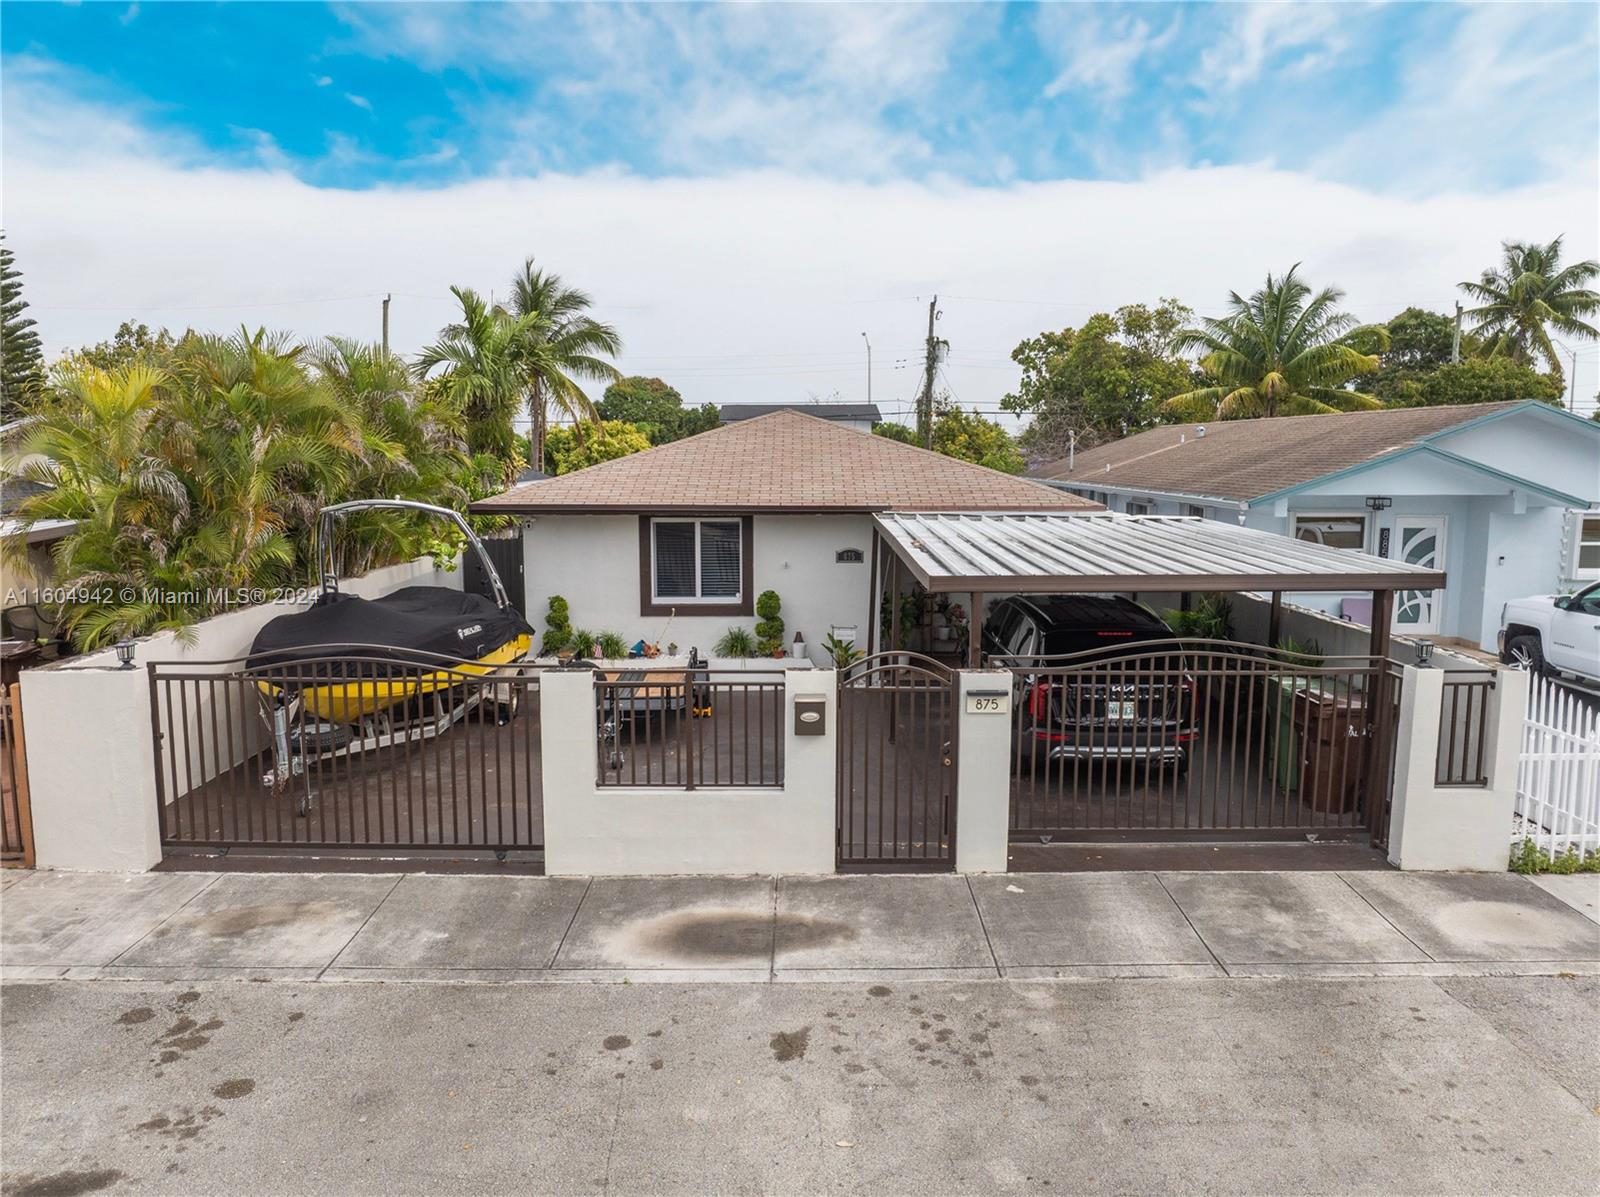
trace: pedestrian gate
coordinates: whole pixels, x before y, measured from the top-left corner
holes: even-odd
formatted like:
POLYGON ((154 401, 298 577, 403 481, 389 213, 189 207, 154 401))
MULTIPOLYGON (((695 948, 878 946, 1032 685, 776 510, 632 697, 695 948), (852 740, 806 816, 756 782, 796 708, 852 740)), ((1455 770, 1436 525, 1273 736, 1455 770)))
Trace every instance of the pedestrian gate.
POLYGON ((838 693, 837 866, 842 871, 951 871, 955 860, 956 779, 956 674, 940 662, 916 653, 888 651, 862 658, 840 672, 838 693))

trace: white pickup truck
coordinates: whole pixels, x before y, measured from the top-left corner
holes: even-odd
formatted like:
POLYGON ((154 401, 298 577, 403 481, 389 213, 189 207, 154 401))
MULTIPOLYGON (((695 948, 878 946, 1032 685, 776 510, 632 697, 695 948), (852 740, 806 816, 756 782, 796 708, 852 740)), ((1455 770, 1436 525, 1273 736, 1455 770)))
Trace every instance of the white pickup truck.
POLYGON ((1600 684, 1600 582, 1574 595, 1529 597, 1508 602, 1503 609, 1498 637, 1501 660, 1536 672, 1574 675, 1589 682, 1600 684))

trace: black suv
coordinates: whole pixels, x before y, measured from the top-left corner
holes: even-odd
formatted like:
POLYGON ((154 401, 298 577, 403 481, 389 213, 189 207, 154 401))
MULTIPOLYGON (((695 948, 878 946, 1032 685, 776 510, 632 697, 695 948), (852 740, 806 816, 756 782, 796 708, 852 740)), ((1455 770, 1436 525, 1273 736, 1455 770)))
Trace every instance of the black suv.
POLYGON ((993 606, 983 627, 983 653, 1014 669, 1021 687, 1016 704, 1020 762, 1031 763, 1046 760, 1125 760, 1173 766, 1180 773, 1188 768, 1188 745, 1192 739, 1193 687, 1171 629, 1155 615, 1128 599, 1114 594, 1007 598, 993 606))

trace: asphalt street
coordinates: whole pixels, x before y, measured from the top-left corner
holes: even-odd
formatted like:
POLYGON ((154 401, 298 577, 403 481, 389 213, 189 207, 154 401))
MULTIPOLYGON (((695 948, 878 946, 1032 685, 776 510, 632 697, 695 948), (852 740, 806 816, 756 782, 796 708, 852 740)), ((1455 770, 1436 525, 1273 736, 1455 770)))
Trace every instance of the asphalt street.
POLYGON ((0 1169, 6 1194, 278 1193, 1594 1193, 1600 1156, 1600 983, 1593 976, 1349 978, 1190 977, 1075 981, 922 981, 833 984, 490 984, 260 981, 18 981, 0 990, 0 1169))

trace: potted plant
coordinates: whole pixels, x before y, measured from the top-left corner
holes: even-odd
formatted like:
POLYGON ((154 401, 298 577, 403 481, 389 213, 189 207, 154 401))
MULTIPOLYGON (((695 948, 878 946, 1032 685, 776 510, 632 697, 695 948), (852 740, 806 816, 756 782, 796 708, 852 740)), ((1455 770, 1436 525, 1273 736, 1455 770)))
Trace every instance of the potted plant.
POLYGON ((843 670, 865 655, 863 651, 857 648, 853 641, 842 640, 829 633, 824 640, 824 648, 829 654, 836 669, 843 670))
POLYGON ((622 659, 628 656, 628 646, 620 634, 613 632, 601 632, 595 637, 596 647, 602 659, 613 660, 622 659))
POLYGON ((567 600, 561 595, 551 595, 545 620, 547 629, 542 639, 541 648, 546 655, 553 654, 563 661, 572 658, 570 614, 567 600))
POLYGON ((757 642, 755 636, 747 628, 731 627, 713 644, 713 652, 717 657, 749 659, 757 654, 757 642))
POLYGON ((781 658, 785 651, 784 637, 785 625, 780 615, 781 600, 777 592, 769 589, 759 595, 755 604, 755 611, 760 618, 755 627, 757 642, 758 655, 781 658))
POLYGON ((596 645, 596 637, 594 633, 580 629, 572 632, 570 641, 572 653, 579 658, 588 659, 593 656, 596 645))

